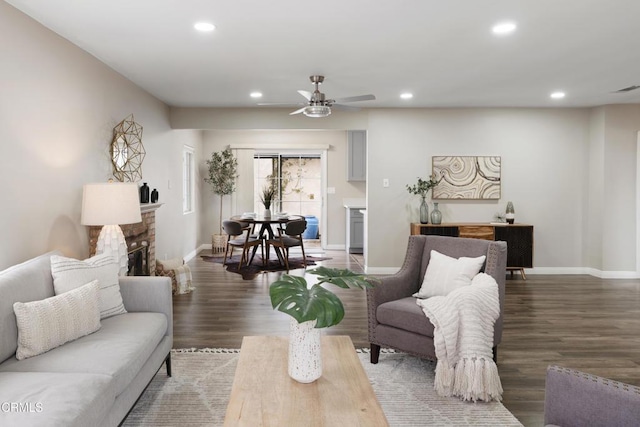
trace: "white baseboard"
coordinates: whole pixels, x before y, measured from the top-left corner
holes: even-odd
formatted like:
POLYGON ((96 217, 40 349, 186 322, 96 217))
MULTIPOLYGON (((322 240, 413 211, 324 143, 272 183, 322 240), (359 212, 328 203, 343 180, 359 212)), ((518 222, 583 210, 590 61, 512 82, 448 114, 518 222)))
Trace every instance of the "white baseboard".
POLYGON ((532 269, 525 269, 525 274, 538 275, 589 275, 600 278, 609 279, 635 279, 640 278, 640 275, 634 271, 604 271, 587 267, 536 267, 532 269))
POLYGON ((525 268, 525 274, 538 275, 572 275, 591 274, 585 268, 579 267, 535 267, 531 269, 525 268))
POLYGON ((212 246, 211 244, 204 244, 202 245, 201 245, 196 249, 188 254, 184 257, 185 262, 188 262, 197 256, 198 253, 204 250, 211 250, 212 246))
POLYGON ((596 277, 606 279, 635 279, 640 278, 639 272, 631 271, 604 271, 596 269, 590 268, 586 268, 587 272, 586 274, 589 274, 596 277))
POLYGON ((346 246, 343 244, 330 244, 326 245, 326 250, 346 250, 346 246))

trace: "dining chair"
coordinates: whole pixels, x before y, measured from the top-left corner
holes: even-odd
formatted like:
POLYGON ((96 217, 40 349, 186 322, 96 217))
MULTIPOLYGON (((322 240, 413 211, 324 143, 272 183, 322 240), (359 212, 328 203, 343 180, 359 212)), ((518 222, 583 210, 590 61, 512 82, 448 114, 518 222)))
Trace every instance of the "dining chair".
POLYGON ((264 265, 264 248, 262 244, 262 239, 251 236, 252 228, 250 224, 244 224, 238 221, 231 220, 223 221, 223 230, 229 237, 226 244, 223 265, 226 265, 227 256, 232 257, 234 248, 237 247, 242 248, 242 255, 238 265, 238 272, 245 261, 248 266, 252 261, 258 246, 261 247, 263 263, 264 265), (249 259, 249 249, 254 248, 253 254, 251 255, 251 259, 249 259), (231 252, 229 255, 229 248, 231 248, 231 252))
POLYGON ((284 261, 288 273, 289 269, 289 249, 292 247, 300 246, 302 251, 303 264, 306 269, 306 258, 302 235, 306 228, 307 224, 306 220, 303 219, 299 220, 293 220, 286 223, 284 229, 281 227, 277 228, 278 236, 272 239, 269 239, 267 247, 270 245, 274 246, 277 255, 280 261, 284 261))

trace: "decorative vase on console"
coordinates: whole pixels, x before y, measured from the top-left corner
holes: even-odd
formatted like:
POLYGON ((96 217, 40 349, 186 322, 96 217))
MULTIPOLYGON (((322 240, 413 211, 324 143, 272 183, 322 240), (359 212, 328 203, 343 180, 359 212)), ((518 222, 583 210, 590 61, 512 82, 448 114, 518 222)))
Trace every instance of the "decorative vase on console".
POLYGON ((420 222, 423 224, 427 224, 429 220, 429 214, 428 205, 426 201, 426 197, 431 189, 439 184, 439 180, 436 180, 436 175, 432 174, 429 178, 429 180, 424 180, 419 177, 417 183, 411 186, 406 184, 407 191, 411 194, 421 196, 420 213, 420 222))
POLYGON ((151 203, 157 203, 159 196, 157 189, 153 189, 153 190, 151 193, 151 203))
POLYGON ((441 224, 442 218, 442 213, 439 211, 438 206, 438 202, 434 202, 434 208, 430 215, 432 224, 437 225, 441 224))
POLYGON ((428 224, 429 216, 429 212, 428 205, 424 197, 422 197, 420 207, 420 220, 421 224, 428 224))
POLYGON ((512 224, 514 223, 515 217, 515 212, 513 204, 510 200, 507 204, 506 210, 506 214, 505 216, 507 223, 512 224))

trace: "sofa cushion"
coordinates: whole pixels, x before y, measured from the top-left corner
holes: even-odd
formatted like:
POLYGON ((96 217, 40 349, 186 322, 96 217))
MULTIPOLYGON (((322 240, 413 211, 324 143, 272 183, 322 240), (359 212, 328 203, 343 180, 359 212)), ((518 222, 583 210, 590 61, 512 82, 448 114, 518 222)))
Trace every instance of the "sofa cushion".
POLYGON ((111 384, 111 377, 103 375, 91 374, 61 373, 29 372, 0 372, 0 425, 4 427, 42 426, 79 427, 100 425, 115 401, 115 392, 111 384))
POLYGON ((428 319, 420 307, 416 303, 416 299, 412 297, 403 298, 384 303, 378 306, 376 316, 378 322, 386 325, 413 332, 433 338, 434 326, 428 319))
POLYGON ((100 313, 101 319, 120 314, 126 313, 121 295, 118 277, 119 266, 111 254, 101 254, 82 261, 55 255, 51 257, 51 272, 53 277, 55 293, 58 295, 76 288, 94 280, 98 280, 100 287, 99 297, 100 313))
POLYGON ((470 285, 473 277, 479 273, 486 259, 485 255, 476 258, 464 257, 457 258, 448 256, 432 249, 423 282, 419 291, 412 296, 419 298, 428 298, 434 296, 445 296, 454 290, 461 287, 470 285))
POLYGON ((124 390, 140 370, 163 337, 167 329, 167 317, 160 313, 128 313, 102 320, 102 326, 100 330, 45 353, 22 361, 12 358, 0 365, 0 372, 68 372, 102 374, 114 377, 116 396, 124 390))
POLYGON ((24 303, 20 302, 13 303, 18 327, 18 346, 16 354, 16 359, 20 360, 41 354, 65 343, 94 332, 100 328, 100 312, 98 306, 98 282, 95 280, 85 285, 60 295, 41 300, 24 303))
POLYGON ((16 351, 18 334, 16 320, 13 307, 14 302, 26 302, 45 299, 54 295, 50 264, 50 258, 53 253, 49 253, 11 267, 0 272, 0 362, 12 357, 16 351))

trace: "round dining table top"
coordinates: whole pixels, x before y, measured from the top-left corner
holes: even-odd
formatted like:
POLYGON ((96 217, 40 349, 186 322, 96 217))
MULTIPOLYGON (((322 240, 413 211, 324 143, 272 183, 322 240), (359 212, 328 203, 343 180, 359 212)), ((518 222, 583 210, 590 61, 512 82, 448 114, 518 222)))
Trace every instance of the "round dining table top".
POLYGON ((274 215, 269 217, 265 217, 262 215, 257 215, 254 217, 247 217, 239 215, 235 215, 230 218, 231 220, 244 222, 266 224, 285 223, 291 220, 298 219, 302 219, 303 217, 299 215, 278 216, 274 215))
POLYGON ((246 217, 242 215, 231 216, 231 220, 244 222, 252 224, 261 224, 261 226, 258 234, 260 238, 264 238, 273 239, 275 236, 271 224, 279 224, 279 227, 294 219, 303 219, 302 215, 297 215, 279 216, 273 215, 269 217, 266 217, 262 215, 257 215, 254 217, 246 217))

